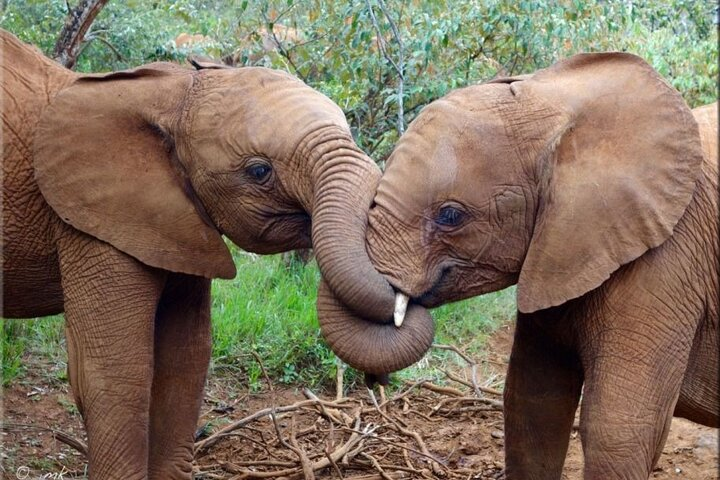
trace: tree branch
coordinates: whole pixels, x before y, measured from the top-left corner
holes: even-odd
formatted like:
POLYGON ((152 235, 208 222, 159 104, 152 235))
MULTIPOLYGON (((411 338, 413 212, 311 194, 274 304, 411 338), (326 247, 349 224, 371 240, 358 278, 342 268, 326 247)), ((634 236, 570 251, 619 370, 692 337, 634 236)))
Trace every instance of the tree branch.
POLYGON ((384 38, 370 1, 366 0, 366 4, 375 30, 377 34, 377 43, 380 50, 384 57, 393 67, 398 75, 398 91, 397 95, 398 111, 397 128, 399 136, 403 134, 405 125, 404 122, 403 97, 404 83, 404 61, 402 40, 399 31, 388 10, 383 0, 377 0, 380 8, 390 26, 394 39, 398 46, 398 62, 396 63, 387 51, 384 38))
POLYGON ((124 60, 124 57, 116 47, 106 39, 96 34, 97 32, 93 31, 93 34, 86 36, 86 40, 83 44, 77 56, 79 58, 82 53, 89 44, 94 40, 98 40, 105 45, 115 54, 116 58, 120 61, 124 60))
POLYGON ((105 5, 110 0, 81 0, 76 8, 69 11, 68 16, 56 42, 52 56, 57 62, 70 69, 74 68, 82 46, 85 41, 85 36, 97 16, 105 5))
POLYGON ((295 6, 295 2, 278 15, 274 20, 270 20, 264 11, 262 13, 268 32, 273 42, 276 46, 280 55, 288 61, 294 72, 304 83, 308 83, 306 78, 299 70, 292 58, 289 51, 275 33, 274 27, 279 19, 288 12, 295 6))

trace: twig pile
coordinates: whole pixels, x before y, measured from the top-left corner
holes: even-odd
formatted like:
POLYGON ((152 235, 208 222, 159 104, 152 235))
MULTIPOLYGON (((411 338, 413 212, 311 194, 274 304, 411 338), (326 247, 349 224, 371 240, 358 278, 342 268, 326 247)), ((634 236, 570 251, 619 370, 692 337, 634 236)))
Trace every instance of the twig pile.
MULTIPOLYGON (((435 454, 427 447, 426 438, 434 431, 422 432, 412 428, 412 417, 426 425, 442 425, 444 419, 461 416, 466 418, 478 411, 502 412, 501 392, 477 383, 474 367, 469 380, 446 371, 447 379, 458 384, 458 388, 437 385, 429 381, 420 381, 411 384, 386 401, 381 387, 381 403, 377 402, 371 389, 366 396, 361 393, 353 398, 342 398, 340 387, 335 400, 322 400, 307 388, 303 392, 306 399, 286 405, 274 405, 232 422, 196 443, 196 478, 240 480, 256 478, 297 479, 334 478, 352 480, 444 479, 501 478, 501 468, 496 465, 484 472, 465 468, 449 460, 450 455, 435 454)), ((272 385, 266 377, 272 393, 272 385)))

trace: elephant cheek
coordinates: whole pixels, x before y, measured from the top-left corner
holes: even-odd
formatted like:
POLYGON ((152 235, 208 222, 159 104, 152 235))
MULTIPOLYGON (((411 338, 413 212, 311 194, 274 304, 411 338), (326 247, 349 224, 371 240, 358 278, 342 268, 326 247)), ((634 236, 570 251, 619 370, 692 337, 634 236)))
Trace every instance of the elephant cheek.
POLYGON ((404 226, 400 220, 376 209, 372 211, 368 222, 367 245, 368 254, 375 267, 388 281, 394 288, 412 297, 417 297, 423 293, 427 282, 426 278, 427 252, 418 241, 413 241, 414 238, 418 237, 417 233, 404 226))

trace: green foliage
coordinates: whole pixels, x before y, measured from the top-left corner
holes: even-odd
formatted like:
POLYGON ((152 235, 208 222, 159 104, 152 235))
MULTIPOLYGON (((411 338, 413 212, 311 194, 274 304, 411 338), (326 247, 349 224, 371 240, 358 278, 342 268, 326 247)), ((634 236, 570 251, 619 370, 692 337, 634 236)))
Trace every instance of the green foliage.
POLYGON ((55 44, 58 35, 62 29, 67 11, 64 0, 47 1, 43 0, 25 0, 21 2, 8 0, 4 2, 4 8, 0 17, 0 27, 9 31, 23 40, 36 46, 47 54, 51 52, 55 44))
MULTIPOLYGON (((452 0, 413 0, 405 2, 386 2, 402 37, 404 59, 404 117, 409 122, 424 105, 453 89, 503 75, 531 72, 579 51, 628 51, 643 56, 682 93, 692 107, 717 100, 718 50, 718 27, 713 23, 715 3, 708 0, 636 0, 617 2, 598 0, 487 0, 480 2, 459 2, 452 0)), ((109 2, 94 24, 77 67, 79 71, 103 71, 126 68, 157 60, 183 61, 189 53, 203 54, 239 65, 261 65, 288 70, 331 97, 345 111, 359 145, 380 162, 386 158, 397 138, 396 123, 398 74, 381 53, 365 1, 289 0, 131 0, 109 2), (202 41, 179 46, 174 41, 180 33, 203 35, 202 41), (277 40, 282 47, 272 47, 277 40)), ((62 26, 66 9, 64 0, 8 0, 0 19, 0 25, 49 53, 62 26)), ((375 0, 370 0, 387 43, 388 55, 398 60, 398 47, 375 0)))
POLYGON ((24 367, 23 361, 30 355, 34 355, 49 363, 46 372, 48 376, 47 380, 51 382, 64 379, 66 367, 66 355, 64 351, 64 324, 61 317, 56 316, 42 319, 20 320, 0 319, 2 330, 0 341, 2 348, 2 385, 5 386, 15 378, 23 373, 24 367))
POLYGON ((8 321, 2 320, 2 340, 0 344, 2 347, 2 385, 5 386, 20 373, 22 365, 21 358, 26 346, 27 340, 22 333, 21 324, 14 321, 8 321))

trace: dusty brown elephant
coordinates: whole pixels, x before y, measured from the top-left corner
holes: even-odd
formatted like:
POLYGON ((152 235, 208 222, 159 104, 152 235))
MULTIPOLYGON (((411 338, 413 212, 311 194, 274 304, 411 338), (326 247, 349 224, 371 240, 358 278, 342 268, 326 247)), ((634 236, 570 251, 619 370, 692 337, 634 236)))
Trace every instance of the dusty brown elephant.
MULTIPOLYGON (((193 440, 210 353, 210 278, 232 278, 236 271, 222 234, 247 251, 270 253, 311 246, 311 236, 321 268, 330 282, 351 265, 374 272, 364 247, 367 212, 381 174, 376 165, 356 147, 342 111, 330 100, 286 73, 260 68, 194 70, 159 62, 132 70, 101 75, 80 75, 62 68, 6 32, 1 32, 3 107, 2 274, 5 317, 33 317, 65 312, 70 381, 88 432, 90 475, 95 479, 191 478, 193 440)), ((338 296, 345 296, 348 285, 337 285, 338 296)))
MULTIPOLYGON (((371 260, 399 294, 401 310, 406 296, 417 311, 517 284, 518 320, 504 395, 507 479, 560 479, 576 408, 581 401, 581 427, 586 479, 647 479, 662 450, 673 414, 716 428, 719 422, 718 377, 718 129, 717 104, 697 109, 694 116, 679 94, 641 59, 628 53, 580 54, 527 77, 505 79, 457 90, 426 107, 403 135, 390 158, 369 216, 368 244, 371 260)), ((407 346, 433 329, 427 318, 416 315, 399 328, 366 321, 325 290, 318 303, 323 332, 338 355, 360 369, 380 374, 416 359, 417 348, 408 354, 407 346), (389 331, 392 341, 378 341, 377 330, 389 331)), ((393 295, 381 292, 387 305, 393 295)))

